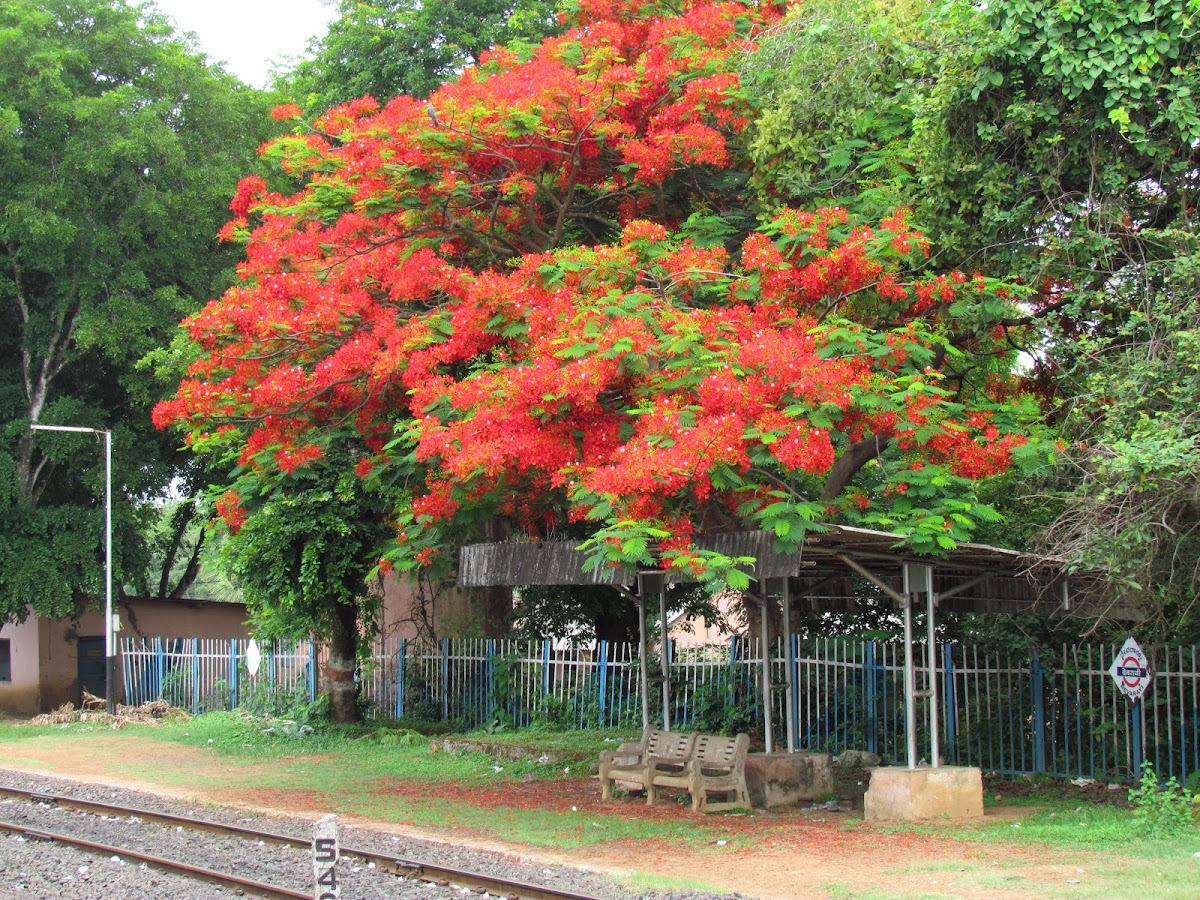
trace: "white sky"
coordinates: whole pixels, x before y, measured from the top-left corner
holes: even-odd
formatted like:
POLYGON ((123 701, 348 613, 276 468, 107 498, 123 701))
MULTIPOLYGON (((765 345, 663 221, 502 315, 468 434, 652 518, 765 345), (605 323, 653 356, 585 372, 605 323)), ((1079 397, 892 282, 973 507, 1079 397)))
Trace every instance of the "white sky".
POLYGON ((251 86, 266 87, 272 62, 280 62, 287 57, 298 57, 303 53, 310 37, 324 34, 328 23, 336 16, 332 0, 153 0, 158 9, 175 22, 178 31, 195 33, 199 50, 215 61, 224 61, 229 71, 251 86))

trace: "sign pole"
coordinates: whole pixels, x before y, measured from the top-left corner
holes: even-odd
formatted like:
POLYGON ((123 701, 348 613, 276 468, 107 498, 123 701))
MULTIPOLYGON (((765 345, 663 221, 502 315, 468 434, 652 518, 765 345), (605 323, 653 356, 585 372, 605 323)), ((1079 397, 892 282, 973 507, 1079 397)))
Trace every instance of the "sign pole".
POLYGON ((1149 659, 1132 636, 1126 641, 1115 657, 1109 671, 1119 691, 1125 695, 1131 703, 1130 757, 1135 781, 1141 777, 1143 762, 1143 717, 1142 698, 1149 687, 1152 675, 1149 659))
POLYGON ((1134 780, 1137 781, 1142 776, 1143 762, 1142 742, 1143 730, 1143 705, 1140 698, 1133 702, 1131 711, 1132 753, 1134 780))

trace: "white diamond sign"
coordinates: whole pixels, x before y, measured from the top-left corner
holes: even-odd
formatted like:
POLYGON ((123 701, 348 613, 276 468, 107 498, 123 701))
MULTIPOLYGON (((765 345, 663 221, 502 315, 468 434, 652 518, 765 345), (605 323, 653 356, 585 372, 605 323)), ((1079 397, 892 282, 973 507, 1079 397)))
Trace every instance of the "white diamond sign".
POLYGON ((245 660, 248 673, 253 677, 257 674, 261 659, 261 653, 255 640, 251 639, 247 648, 245 656, 245 660))
POLYGON ((1151 677, 1149 661, 1137 642, 1131 636, 1120 649, 1109 670, 1119 690, 1127 696, 1132 702, 1138 702, 1149 686, 1151 677))

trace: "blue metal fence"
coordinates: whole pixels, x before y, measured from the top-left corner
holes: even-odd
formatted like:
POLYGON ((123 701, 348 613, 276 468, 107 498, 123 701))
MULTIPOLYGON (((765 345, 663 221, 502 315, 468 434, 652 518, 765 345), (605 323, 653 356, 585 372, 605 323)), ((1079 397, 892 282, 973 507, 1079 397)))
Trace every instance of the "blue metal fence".
MULTIPOLYGON (((1195 646, 1150 649, 1154 677, 1147 695, 1135 706, 1119 693, 1107 672, 1117 647, 1091 645, 1069 646, 1012 659, 958 644, 942 645, 934 679, 941 699, 940 746, 946 763, 978 766, 989 772, 1127 781, 1149 760, 1160 774, 1185 778, 1200 767, 1200 689, 1195 646)), ((358 675, 360 698, 372 717, 435 719, 476 727, 489 723, 519 728, 537 721, 578 728, 638 728, 642 710, 636 645, 603 642, 576 648, 551 641, 443 640, 435 645, 383 640, 358 675)), ((159 698, 193 711, 250 706, 280 708, 316 697, 324 650, 313 642, 256 644, 261 660, 253 673, 247 665, 251 642, 155 638, 120 641, 125 696, 132 705, 159 698)), ((903 649, 900 643, 827 639, 805 640, 793 635, 792 712, 799 748, 835 752, 864 748, 896 763, 904 759, 903 649)), ((758 641, 737 639, 716 646, 669 648, 672 727, 697 730, 737 729, 761 738, 766 702, 771 703, 775 745, 785 746, 788 692, 776 689, 766 701, 761 695, 762 653, 758 641)), ((788 681, 782 643, 771 649, 772 682, 779 687, 788 681)), ((647 702, 653 721, 661 716, 662 681, 652 681, 647 702)), ((926 698, 918 699, 918 747, 928 746, 926 698)), ((929 673, 919 668, 917 690, 923 696, 930 690, 929 673)))

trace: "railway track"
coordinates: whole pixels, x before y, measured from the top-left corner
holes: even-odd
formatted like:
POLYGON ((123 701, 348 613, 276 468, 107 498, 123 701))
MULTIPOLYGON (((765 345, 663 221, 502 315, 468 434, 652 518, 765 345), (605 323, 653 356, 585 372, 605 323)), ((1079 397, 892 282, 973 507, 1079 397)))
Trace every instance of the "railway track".
MULTIPOLYGON (((269 845, 307 849, 311 838, 207 819, 0 785, 0 799, 20 801, 38 808, 71 811, 101 818, 155 824, 180 833, 204 833, 261 846, 269 845)), ((342 843, 340 850, 342 858, 359 862, 364 867, 411 881, 516 900, 599 900, 591 895, 460 869, 441 864, 394 855, 342 843)), ((230 888, 245 895, 274 898, 312 898, 312 891, 261 881, 167 857, 128 844, 140 838, 132 834, 124 846, 96 841, 19 822, 0 821, 0 830, 22 834, 28 840, 54 842, 113 857, 127 858, 156 869, 230 888)))

